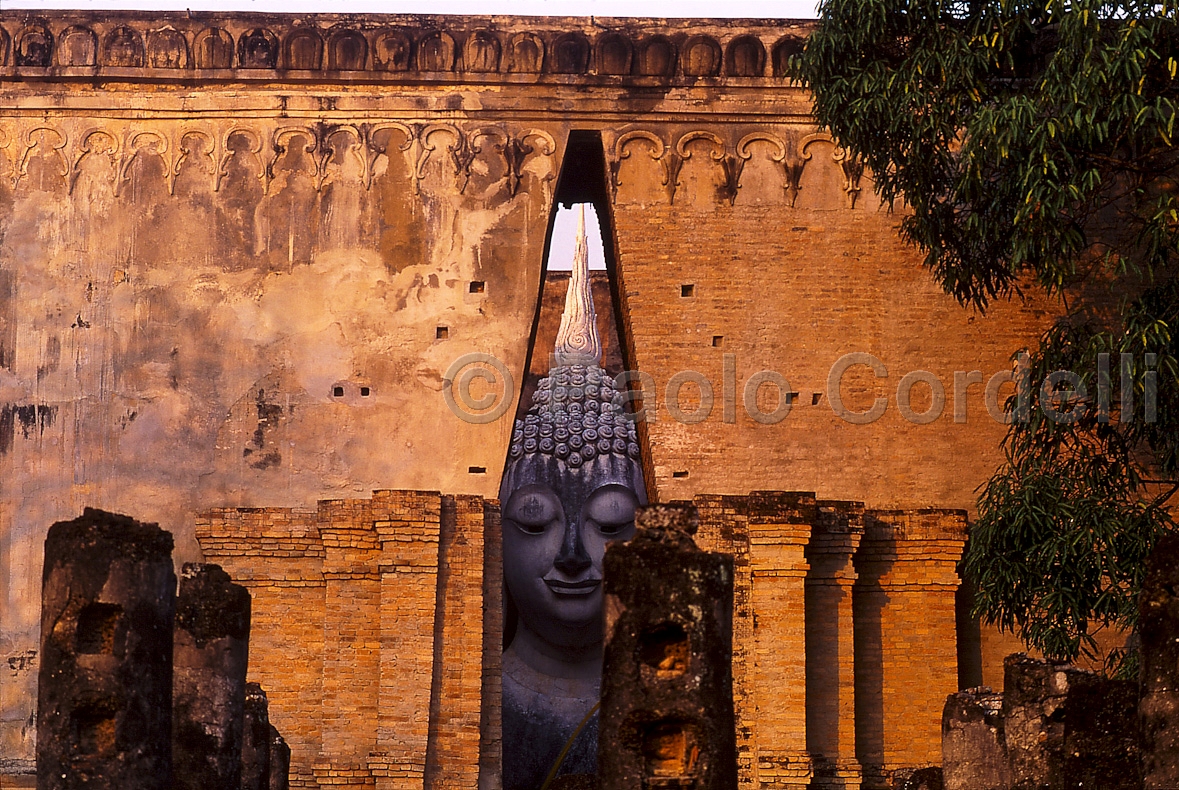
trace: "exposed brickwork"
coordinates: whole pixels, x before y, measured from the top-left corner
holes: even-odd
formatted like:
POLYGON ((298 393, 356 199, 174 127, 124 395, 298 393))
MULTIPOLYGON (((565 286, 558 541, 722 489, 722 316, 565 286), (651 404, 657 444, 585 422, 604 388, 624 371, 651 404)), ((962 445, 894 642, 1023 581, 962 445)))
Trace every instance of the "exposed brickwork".
POLYGON ((777 492, 755 492, 748 497, 750 553, 752 577, 752 606, 755 620, 754 661, 749 683, 756 704, 757 786, 774 790, 809 787, 811 774, 810 758, 806 753, 806 661, 804 589, 808 566, 803 554, 817 516, 814 494, 788 494, 777 492))
POLYGON ((857 577, 853 591, 855 663, 856 754, 864 769, 864 787, 886 787, 893 771, 941 762, 940 721, 946 695, 957 690, 954 594, 959 582, 955 569, 966 539, 966 516, 963 511, 945 510, 894 511, 866 510, 864 535, 854 560, 857 577))
POLYGON ((817 756, 815 767, 816 786, 827 788, 859 788, 862 771, 855 755, 855 674, 852 594, 856 575, 852 560, 864 533, 864 508, 862 503, 819 501, 806 557, 810 567, 806 581, 806 716, 807 750, 817 756))
POLYGON ((479 774, 484 642, 483 638, 484 503, 480 496, 443 496, 438 592, 435 616, 432 695, 430 704, 429 741, 425 782, 427 788, 476 787, 479 774))
POLYGON ((268 690, 270 719, 283 733, 292 750, 291 787, 315 787, 310 761, 322 750, 322 696, 325 647, 324 628, 326 605, 323 569, 325 554, 314 511, 280 508, 260 509, 220 509, 198 516, 195 529, 207 559, 222 566, 235 581, 249 588, 252 598, 252 636, 249 661, 249 678, 268 690))
POLYGON ((374 497, 375 528, 381 540, 381 660, 379 702, 378 754, 368 761, 380 788, 419 788, 423 786, 429 729, 430 691, 433 675, 439 544, 442 500, 435 492, 375 492, 374 497))
POLYGON ((251 588, 257 608, 257 643, 252 651, 250 673, 270 690, 271 716, 287 735, 292 748, 292 786, 365 788, 475 787, 478 781, 481 731, 495 738, 498 722, 490 717, 482 726, 485 640, 484 565, 484 500, 474 496, 445 497, 431 492, 377 491, 371 500, 324 500, 314 513, 284 509, 235 509, 214 511, 200 519, 198 533, 207 557, 216 557, 251 588))
MULTIPOLYGON (((981 384, 968 387, 966 423, 954 420, 954 371, 980 370, 986 378, 1010 368, 1010 355, 1035 339, 1050 317, 1047 304, 1031 300, 1027 306, 997 303, 983 320, 943 294, 920 262, 919 254, 897 238, 898 216, 864 207, 817 210, 787 205, 784 189, 773 203, 732 206, 710 199, 694 202, 677 192, 674 206, 657 192, 625 203, 622 186, 614 215, 621 282, 634 361, 656 381, 659 420, 647 425, 653 474, 648 483, 663 502, 687 498, 697 492, 744 494, 752 489, 792 488, 889 506, 973 507, 976 488, 1002 460, 998 447, 1006 428, 986 414, 981 384), (886 413, 872 424, 854 425, 834 415, 827 393, 828 374, 836 360, 850 351, 872 353, 887 366, 889 377, 878 381, 867 367, 855 366, 846 373, 842 389, 845 405, 853 412, 866 412, 878 396, 890 399, 886 413), (798 395, 788 416, 776 424, 758 424, 747 415, 742 396, 751 375, 764 369, 780 373, 798 395), (945 391, 946 405, 937 421, 921 426, 903 419, 896 404, 899 379, 914 369, 936 373, 945 391), (694 424, 677 423, 667 411, 666 389, 673 374, 696 370, 710 381, 715 403, 707 420, 694 424), (735 369, 731 417, 724 415, 724 356, 732 354, 735 369), (681 285, 694 284, 691 297, 681 297, 681 285)), ((620 177, 658 177, 658 165, 632 144, 620 177)), ((914 413, 927 408, 929 388, 919 383, 912 388, 914 413)), ((758 402, 765 413, 774 409, 774 386, 762 385, 758 402)), ((681 392, 681 409, 694 411, 697 387, 688 383, 681 392)), ((835 184, 813 183, 802 190, 838 189, 835 184)))

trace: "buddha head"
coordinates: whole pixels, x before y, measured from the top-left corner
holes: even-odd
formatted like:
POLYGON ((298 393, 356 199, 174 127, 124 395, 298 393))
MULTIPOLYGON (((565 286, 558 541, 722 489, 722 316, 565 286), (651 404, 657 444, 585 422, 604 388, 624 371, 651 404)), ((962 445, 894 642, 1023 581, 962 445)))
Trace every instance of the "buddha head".
POLYGON ((565 308, 548 376, 540 381, 524 418, 516 421, 501 490, 505 583, 517 613, 516 639, 524 639, 548 657, 547 667, 572 666, 597 655, 603 636, 602 564, 607 543, 633 536, 635 508, 646 502, 634 420, 623 411, 623 396, 601 366, 601 350, 589 284, 583 214, 565 308))

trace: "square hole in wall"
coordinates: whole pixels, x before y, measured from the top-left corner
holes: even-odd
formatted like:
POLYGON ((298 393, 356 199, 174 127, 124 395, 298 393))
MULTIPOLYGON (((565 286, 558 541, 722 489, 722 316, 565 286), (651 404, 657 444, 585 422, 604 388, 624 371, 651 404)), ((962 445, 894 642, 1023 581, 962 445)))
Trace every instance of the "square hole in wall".
POLYGON ((444 326, 437 326, 436 329, 436 339, 448 339, 448 327, 444 326))
POLYGON ((486 474, 486 468, 478 466, 469 466, 469 474, 486 474))
POLYGON ((363 386, 359 388, 360 395, 363 397, 369 397, 371 393, 371 388, 367 386, 363 386))
POLYGON ((485 281, 471 281, 469 287, 469 292, 473 294, 485 292, 485 281))
POLYGON ((724 336, 717 335, 712 337, 712 346, 718 348, 723 347, 724 341, 724 336))
POLYGON ((673 471, 673 478, 678 479, 688 478, 690 473, 686 470, 681 470, 679 471, 673 471))
POLYGON ((340 385, 337 385, 332 388, 332 396, 336 398, 340 398, 344 396, 345 392, 344 387, 340 385))
POLYGON ((681 297, 686 298, 694 296, 694 284, 682 284, 680 287, 681 297))
POLYGON ((812 394, 811 405, 815 406, 819 405, 821 394, 817 392, 812 394))

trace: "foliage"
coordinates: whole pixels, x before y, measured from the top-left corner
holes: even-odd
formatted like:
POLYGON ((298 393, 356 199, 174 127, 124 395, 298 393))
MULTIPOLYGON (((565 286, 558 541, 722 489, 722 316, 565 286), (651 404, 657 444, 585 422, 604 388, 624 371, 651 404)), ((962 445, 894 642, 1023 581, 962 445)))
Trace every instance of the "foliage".
POLYGON ((1170 3, 1039 0, 822 0, 819 26, 793 64, 795 77, 813 91, 817 120, 868 167, 883 199, 908 204, 901 231, 926 253, 925 263, 945 289, 964 304, 984 311, 992 302, 1037 290, 1062 298, 1068 312, 1026 358, 1022 397, 1010 400, 1005 463, 983 487, 966 560, 967 575, 977 586, 977 612, 1055 658, 1071 659, 1093 648, 1092 633, 1103 624, 1133 626, 1144 559, 1160 533, 1175 527, 1166 506, 1179 472, 1179 205, 1176 109, 1179 98, 1179 11, 1170 3), (1053 377, 1042 391, 1039 384, 1057 370, 1074 371, 1075 381, 1053 377))

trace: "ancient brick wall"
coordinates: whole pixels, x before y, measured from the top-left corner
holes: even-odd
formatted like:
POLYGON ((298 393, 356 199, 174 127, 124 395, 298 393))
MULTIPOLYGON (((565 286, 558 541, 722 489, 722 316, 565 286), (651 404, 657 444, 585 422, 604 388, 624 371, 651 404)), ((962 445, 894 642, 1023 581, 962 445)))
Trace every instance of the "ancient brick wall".
POLYGON ((250 677, 268 687, 271 719, 282 729, 292 749, 292 787, 476 787, 479 779, 485 621, 484 579, 484 503, 481 498, 408 491, 377 491, 371 500, 324 500, 314 514, 280 509, 222 509, 201 518, 197 530, 203 549, 250 588, 257 609, 270 615, 264 624, 255 617, 257 637, 251 651, 250 677), (292 547, 300 535, 309 545, 292 547))
MULTIPOLYGON (((299 510, 311 501, 354 498, 374 489, 443 490, 461 496, 495 496, 536 319, 548 230, 572 129, 601 139, 603 202, 626 360, 655 383, 658 420, 641 426, 651 499, 800 489, 888 508, 971 507, 974 489, 996 465, 1003 428, 986 414, 978 377, 964 374, 965 422, 955 420, 955 371, 989 378, 1055 314, 1054 303, 1000 304, 984 317, 963 310, 936 289, 915 252, 896 239, 897 216, 876 205, 868 175, 813 127, 807 95, 782 78, 786 57, 799 47, 806 26, 772 20, 696 21, 109 13, 0 12, 0 651, 12 669, 0 700, 0 748, 31 757, 38 586, 45 526, 92 505, 163 523, 176 534, 178 561, 216 558, 257 591, 257 629, 293 620, 254 661, 297 755, 344 749, 320 780, 423 781, 451 770, 442 752, 427 754, 435 644, 464 644, 453 620, 473 617, 465 599, 440 597, 441 499, 372 501, 365 514, 299 510), (475 382, 506 407, 498 420, 461 419, 446 402, 455 360, 476 351, 502 362, 495 384, 475 382), (896 386, 912 370, 933 372, 947 395, 941 416, 925 423, 930 378, 913 386, 909 420, 902 415, 896 386), (692 412, 700 380, 710 381, 716 404, 701 421, 670 419, 667 384, 684 379, 680 412, 692 412), (826 386, 833 363, 849 351, 875 355, 889 370, 887 379, 856 365, 833 391, 826 386), (885 414, 867 425, 846 421, 830 408, 832 391, 855 413, 887 396, 885 414), (779 406, 775 385, 790 392, 791 412, 778 422, 752 419, 779 406), (376 723, 376 735, 353 743, 341 733, 352 722, 376 723), (298 723, 283 721, 295 699, 313 714, 298 723), (347 617, 379 611, 380 627, 347 617), (768 382, 744 398, 752 374, 768 382), (323 629, 338 613, 345 630, 323 629)), ((765 535, 738 513, 727 538, 750 580, 762 572, 789 605, 807 606, 800 537, 765 535)), ((466 663, 438 681, 463 695, 494 674, 490 631, 481 631, 479 672, 466 663)), ((494 766, 494 723, 465 708, 446 714, 484 731, 483 766, 494 766)), ((494 548, 457 542, 479 519, 457 518, 454 551, 494 563, 494 548)), ((846 625, 847 612, 810 585, 810 602, 846 625)), ((744 777, 760 772, 751 735, 741 742, 744 777)), ((741 639, 754 641, 751 586, 741 639)), ((492 600, 491 576, 463 581, 492 600)), ((313 782, 315 765, 296 763, 298 781, 313 782)), ((783 637, 797 642, 800 625, 782 622, 783 637)), ((807 750, 806 739, 789 730, 790 750, 807 750)), ((839 758, 847 738, 828 727, 839 758)), ((834 680, 805 681, 845 689, 844 671, 834 680)))
MULTIPOLYGON (((284 509, 222 509, 200 517, 197 535, 206 554, 250 587, 256 609, 270 613, 264 627, 256 624, 251 644, 250 678, 267 685, 272 717, 292 745, 292 787, 494 787, 498 770, 499 724, 498 656, 502 643, 498 506, 478 497, 407 491, 376 491, 371 500, 326 500, 313 512, 284 509)), ((940 718, 945 696, 957 689, 954 631, 955 566, 964 543, 964 512, 938 510, 866 511, 858 503, 817 501, 812 493, 756 492, 747 496, 698 495, 693 501, 700 513, 699 548, 734 556, 733 681, 740 786, 744 788, 884 788, 894 771, 939 763, 940 718)))

